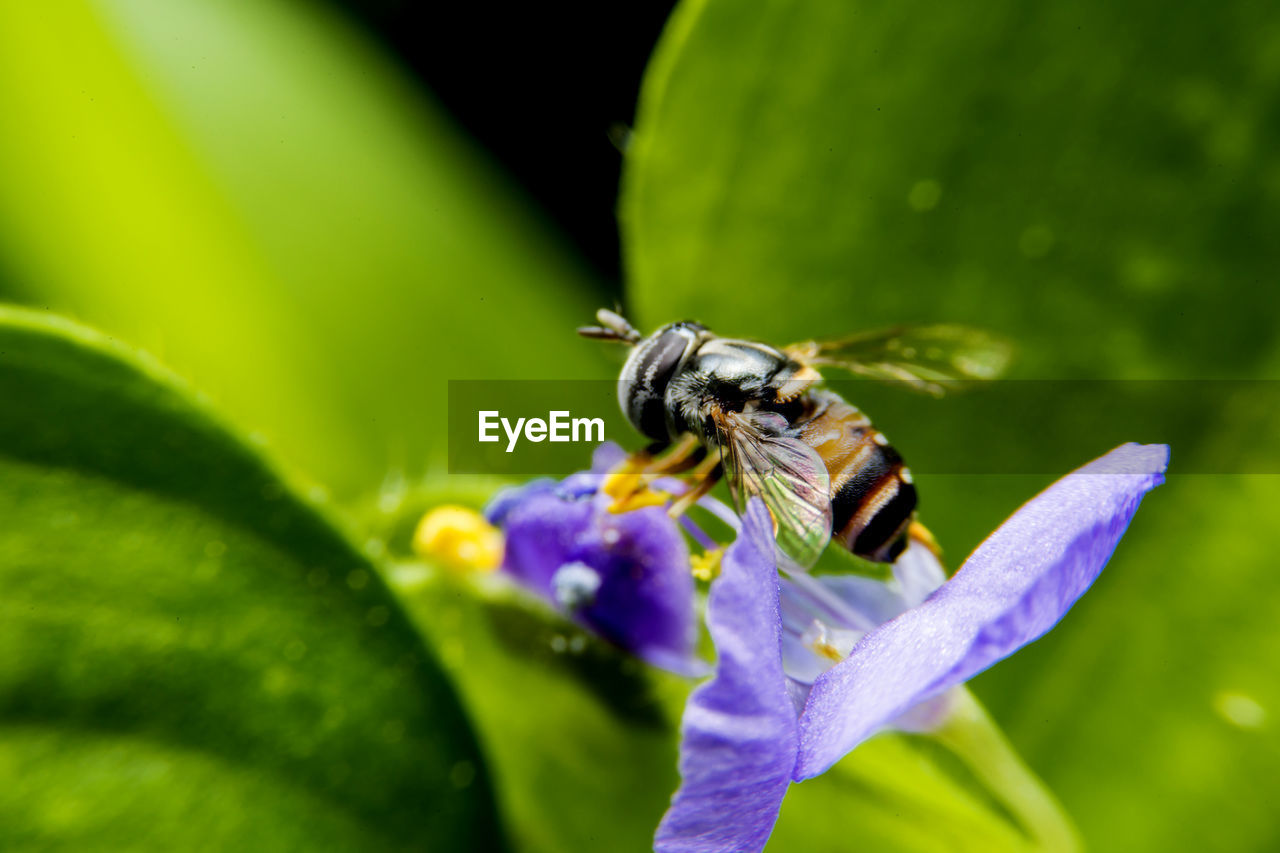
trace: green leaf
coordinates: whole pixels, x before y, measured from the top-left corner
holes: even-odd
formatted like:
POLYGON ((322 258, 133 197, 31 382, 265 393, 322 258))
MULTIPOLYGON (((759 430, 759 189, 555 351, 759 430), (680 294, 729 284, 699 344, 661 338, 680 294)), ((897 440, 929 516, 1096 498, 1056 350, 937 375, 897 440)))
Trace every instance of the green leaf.
MULTIPOLYGON (((624 178, 623 231, 634 304, 647 324, 691 315, 725 332, 782 342, 904 322, 961 322, 997 330, 1017 343, 1020 376, 1180 379, 1277 375, 1280 297, 1273 286, 1280 221, 1280 158, 1274 146, 1280 93, 1280 33, 1270 9, 1242 2, 1178 8, 1143 0, 1115 3, 962 6, 762 2, 751 7, 709 0, 681 5, 651 63, 624 178)), ((1276 688, 1276 512, 1280 498, 1273 476, 1280 425, 1245 391, 1196 408, 1196 385, 1154 384, 1138 408, 1109 410, 1098 402, 1136 398, 1082 393, 1012 397, 982 416, 979 401, 897 416, 889 391, 861 390, 856 401, 876 417, 917 471, 923 514, 954 565, 1038 488, 1121 440, 1167 441, 1173 448, 1170 482, 1148 498, 1100 581, 1047 637, 977 679, 973 687, 1027 760, 1059 795, 1090 847, 1102 850, 1268 849, 1280 843, 1267 793, 1280 765, 1276 688), (943 473, 967 452, 982 458, 1036 457, 1021 476, 943 473), (1258 472, 1258 476, 1178 475, 1181 470, 1258 472), (1173 405, 1184 390, 1193 404, 1173 405)))
POLYGON ((1030 841, 967 780, 952 773, 941 752, 922 739, 898 734, 883 734, 867 742, 824 775, 789 788, 778 825, 770 841, 770 850, 871 849, 889 851, 1030 851, 1030 841))
POLYGON ((1280 89, 1280 36, 1269 8, 1244 1, 1176 9, 1152 0, 1033 5, 1001 0, 982 9, 927 3, 810 3, 782 0, 749 4, 707 0, 680 4, 647 72, 624 177, 621 212, 631 300, 646 325, 693 316, 725 332, 784 342, 907 322, 961 322, 994 329, 1022 344, 1022 375, 1188 378, 1244 371, 1273 349, 1280 309, 1269 282, 1278 262, 1280 157, 1274 145, 1280 89))
POLYGON ((0 845, 8 849, 377 849, 482 847, 499 841, 486 771, 451 687, 371 565, 311 504, 297 498, 262 459, 191 400, 191 392, 154 363, 81 326, 4 308, 0 315, 0 566, 4 617, 0 624, 0 845))
POLYGON ((62 4, 44 9, 6 3, 0 14, 0 112, 7 116, 0 154, 0 292, 87 320, 156 353, 196 382, 240 425, 265 435, 286 459, 341 495, 371 491, 389 471, 417 474, 429 464, 443 465, 446 382, 448 378, 585 378, 608 373, 572 330, 598 307, 589 275, 548 226, 385 56, 324 6, 273 0, 128 1, 105 4, 62 4))
POLYGON ((420 565, 400 569, 396 588, 456 682, 490 761, 496 793, 516 847, 528 853, 555 853, 572 850, 644 851, 652 848, 652 834, 678 781, 674 716, 680 707, 681 685, 672 677, 645 671, 638 662, 586 636, 583 631, 501 588, 487 591, 444 576, 424 575, 420 565))

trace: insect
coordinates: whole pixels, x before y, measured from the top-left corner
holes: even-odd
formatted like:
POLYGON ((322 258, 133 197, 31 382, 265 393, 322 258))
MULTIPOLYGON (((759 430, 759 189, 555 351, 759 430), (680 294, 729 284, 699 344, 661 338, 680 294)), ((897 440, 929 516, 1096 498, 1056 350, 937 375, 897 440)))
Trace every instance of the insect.
POLYGON ((618 313, 601 308, 596 325, 578 329, 581 335, 632 346, 618 380, 618 402, 629 423, 653 442, 648 450, 632 458, 631 472, 653 475, 692 471, 694 486, 672 508, 680 513, 725 475, 740 512, 751 496, 761 497, 773 515, 779 547, 804 568, 813 565, 832 538, 857 556, 889 564, 904 550, 917 507, 917 492, 903 458, 859 409, 821 385, 821 367, 892 382, 937 395, 948 380, 992 379, 1004 369, 1010 354, 1007 344, 983 332, 955 325, 904 327, 782 347, 716 335, 698 322, 676 322, 644 336, 618 313))

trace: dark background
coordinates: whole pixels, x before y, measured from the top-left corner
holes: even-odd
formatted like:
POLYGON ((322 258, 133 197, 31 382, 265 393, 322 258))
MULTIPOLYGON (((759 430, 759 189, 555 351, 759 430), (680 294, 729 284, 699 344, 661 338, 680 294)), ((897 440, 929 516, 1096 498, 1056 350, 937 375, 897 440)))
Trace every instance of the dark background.
POLYGON ((453 117, 534 197, 616 293, 620 292, 619 248, 615 209, 621 157, 610 136, 616 129, 628 127, 633 119, 641 77, 649 56, 674 3, 604 4, 415 4, 404 2, 337 3, 351 19, 377 39, 442 102, 453 117))

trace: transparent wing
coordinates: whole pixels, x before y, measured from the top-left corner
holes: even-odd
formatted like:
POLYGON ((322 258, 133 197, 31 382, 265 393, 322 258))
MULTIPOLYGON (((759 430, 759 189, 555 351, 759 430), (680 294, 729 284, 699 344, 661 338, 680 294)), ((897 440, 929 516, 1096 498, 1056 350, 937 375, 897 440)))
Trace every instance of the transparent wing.
POLYGON ((862 333, 838 339, 800 343, 784 348, 789 356, 818 368, 828 367, 875 379, 903 384, 916 390, 936 395, 943 393, 945 383, 996 379, 1006 370, 1012 358, 1012 347, 1008 342, 982 330, 958 325, 905 326, 862 333))
POLYGON ((797 438, 786 434, 787 420, 777 413, 761 412, 741 413, 719 412, 713 414, 728 481, 739 511, 744 511, 749 496, 759 496, 770 510, 776 525, 776 539, 781 549, 803 567, 808 568, 816 562, 830 539, 832 525, 829 474, 817 452, 797 438))

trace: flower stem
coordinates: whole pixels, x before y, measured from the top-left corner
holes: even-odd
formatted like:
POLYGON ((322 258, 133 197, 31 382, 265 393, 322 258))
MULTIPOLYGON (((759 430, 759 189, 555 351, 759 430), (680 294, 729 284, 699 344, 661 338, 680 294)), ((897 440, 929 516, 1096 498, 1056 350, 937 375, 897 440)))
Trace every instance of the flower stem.
POLYGON ((1077 831, 1058 801, 1023 761, 986 711, 967 689, 962 687, 951 691, 951 707, 947 718, 930 734, 960 760, 1001 804, 1009 811, 1038 849, 1055 853, 1080 850, 1082 845, 1077 831))

